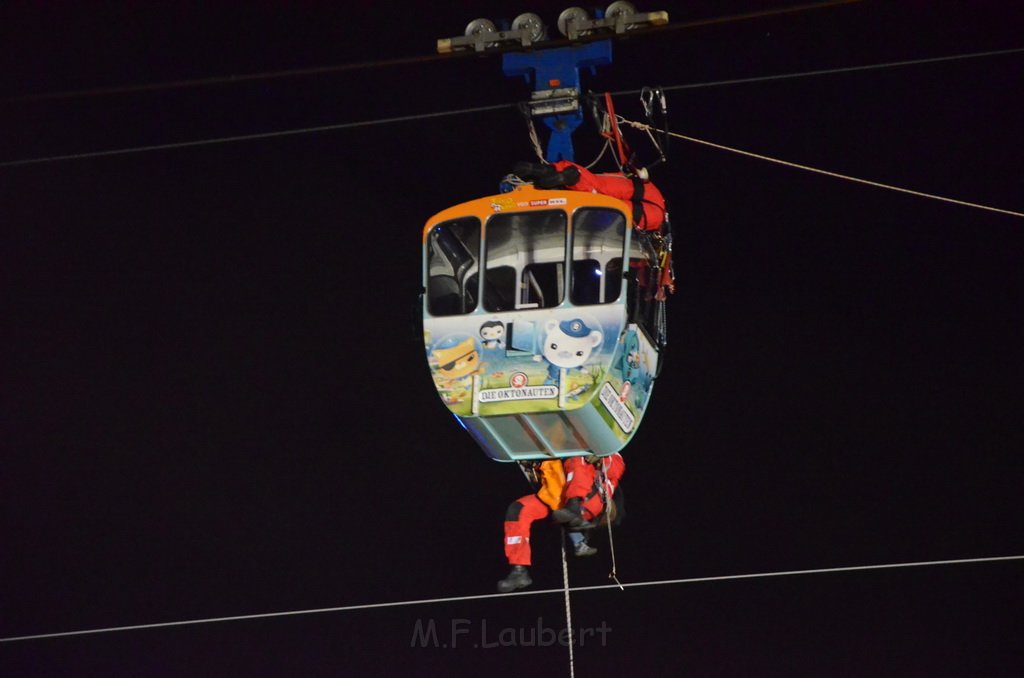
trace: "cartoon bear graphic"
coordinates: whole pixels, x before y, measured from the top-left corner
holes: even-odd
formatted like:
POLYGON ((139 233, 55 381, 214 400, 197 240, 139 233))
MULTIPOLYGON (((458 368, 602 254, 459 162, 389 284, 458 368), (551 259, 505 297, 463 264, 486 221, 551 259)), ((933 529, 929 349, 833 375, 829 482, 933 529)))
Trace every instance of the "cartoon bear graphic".
POLYGON ((560 370, 578 368, 584 373, 588 373, 584 365, 594 350, 603 341, 603 333, 597 329, 591 329, 580 317, 564 321, 550 320, 545 323, 545 335, 541 354, 534 357, 537 361, 544 360, 548 365, 548 374, 544 384, 555 385, 559 383, 560 370))

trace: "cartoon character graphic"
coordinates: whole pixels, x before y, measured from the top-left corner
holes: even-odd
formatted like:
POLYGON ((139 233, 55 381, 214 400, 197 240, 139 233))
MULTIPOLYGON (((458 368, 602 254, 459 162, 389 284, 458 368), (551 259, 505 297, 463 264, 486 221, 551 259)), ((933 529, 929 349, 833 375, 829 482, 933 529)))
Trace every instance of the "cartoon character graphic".
POLYGON ((459 401, 460 392, 467 392, 471 389, 473 376, 483 372, 476 341, 472 336, 459 336, 442 338, 431 352, 431 359, 437 363, 438 389, 450 391, 445 399, 450 403, 459 401))
POLYGON ((641 366, 641 362, 640 343, 635 330, 631 330, 625 334, 623 341, 623 346, 618 367, 622 374, 623 382, 629 382, 634 381, 641 366))
POLYGON ((548 385, 558 385, 561 369, 579 368, 582 373, 588 373, 584 365, 594 350, 603 340, 603 333, 597 329, 591 329, 580 317, 564 321, 550 320, 545 323, 545 336, 543 344, 542 354, 534 356, 535 360, 548 362, 548 375, 544 383, 548 385))
POLYGON ((503 322, 495 320, 485 322, 480 326, 479 331, 482 341, 482 345, 483 349, 503 349, 505 345, 504 339, 505 327, 503 322))
POLYGON ((626 403, 631 392, 633 396, 632 402, 638 409, 642 409, 650 392, 653 380, 647 354, 642 350, 639 336, 635 329, 630 329, 623 338, 623 347, 616 366, 622 375, 623 384, 619 400, 626 403))

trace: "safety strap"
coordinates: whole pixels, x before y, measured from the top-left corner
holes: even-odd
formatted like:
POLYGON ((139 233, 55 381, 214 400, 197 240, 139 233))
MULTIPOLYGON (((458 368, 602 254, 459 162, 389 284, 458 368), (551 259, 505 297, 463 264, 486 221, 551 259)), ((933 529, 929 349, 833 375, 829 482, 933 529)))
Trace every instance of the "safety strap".
POLYGON ((601 134, 615 143, 619 166, 625 172, 630 166, 630 158, 632 153, 622 136, 615 113, 612 97, 610 92, 605 92, 605 106, 608 119, 608 123, 609 131, 601 134))
POLYGON ((671 255, 671 248, 670 243, 661 249, 659 264, 661 271, 657 285, 657 291, 654 298, 659 301, 664 301, 666 297, 666 292, 671 293, 675 293, 675 278, 671 255))
MULTIPOLYGON (((591 464, 597 468, 598 472, 595 476, 595 480, 590 492, 585 497, 583 501, 588 501, 600 493, 603 493, 602 484, 604 482, 603 459, 599 459, 591 464)), ((604 508, 607 509, 607 503, 604 508)))
POLYGON ((633 207, 633 223, 635 227, 639 227, 642 220, 645 221, 646 219, 644 211, 644 194, 645 192, 644 183, 637 175, 630 175, 633 186, 633 193, 631 200, 633 207))

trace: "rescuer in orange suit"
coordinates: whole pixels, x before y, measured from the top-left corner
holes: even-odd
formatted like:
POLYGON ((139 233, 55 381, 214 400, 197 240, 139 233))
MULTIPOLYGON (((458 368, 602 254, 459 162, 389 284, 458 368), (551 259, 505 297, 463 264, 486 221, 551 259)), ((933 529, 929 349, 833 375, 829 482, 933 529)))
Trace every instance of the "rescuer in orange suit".
POLYGON ((564 466, 566 478, 565 502, 563 506, 553 511, 553 518, 571 530, 587 529, 594 526, 594 521, 605 511, 604 496, 612 498, 625 471, 625 463, 619 452, 609 456, 597 459, 591 463, 584 457, 573 457, 566 460, 564 466), (602 493, 600 468, 603 472, 605 487, 602 493))
MULTIPOLYGON (((508 576, 498 582, 498 590, 506 593, 529 586, 532 582, 528 569, 531 565, 530 533, 533 522, 552 516, 567 527, 577 557, 591 556, 598 551, 589 545, 582 531, 594 526, 593 520, 601 514, 604 507, 597 468, 584 457, 572 457, 564 461, 552 460, 541 462, 538 467, 540 489, 513 502, 507 510, 504 526, 505 541, 504 545, 505 555, 512 568, 508 576)), ((612 497, 625 468, 621 455, 617 454, 594 461, 603 465, 607 484, 607 496, 612 497)))
POLYGON ((562 160, 549 165, 519 162, 514 169, 514 174, 525 180, 532 180, 537 188, 565 188, 576 191, 597 193, 617 198, 634 205, 633 218, 634 224, 639 230, 658 231, 666 220, 666 206, 664 197, 656 185, 639 177, 616 174, 594 174, 584 167, 570 161, 562 160))

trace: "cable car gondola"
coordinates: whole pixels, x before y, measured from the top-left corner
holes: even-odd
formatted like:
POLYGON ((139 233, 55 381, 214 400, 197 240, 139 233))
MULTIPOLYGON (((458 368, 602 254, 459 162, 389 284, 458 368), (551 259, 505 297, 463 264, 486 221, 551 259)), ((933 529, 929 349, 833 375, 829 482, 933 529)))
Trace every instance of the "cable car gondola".
MULTIPOLYGON (((490 457, 499 461, 529 461, 585 455, 608 456, 622 449, 635 433, 649 403, 664 346, 664 290, 670 269, 670 238, 664 230, 638 227, 642 213, 633 203, 608 195, 561 188, 546 189, 518 180, 509 191, 465 202, 437 213, 427 221, 423 231, 423 329, 427 359, 436 389, 443 402, 490 457)), ((610 62, 610 41, 601 42, 505 55, 506 74, 529 75, 536 83, 559 85, 534 93, 534 113, 553 129, 546 156, 549 162, 572 160, 571 133, 580 122, 578 65, 610 62)))

